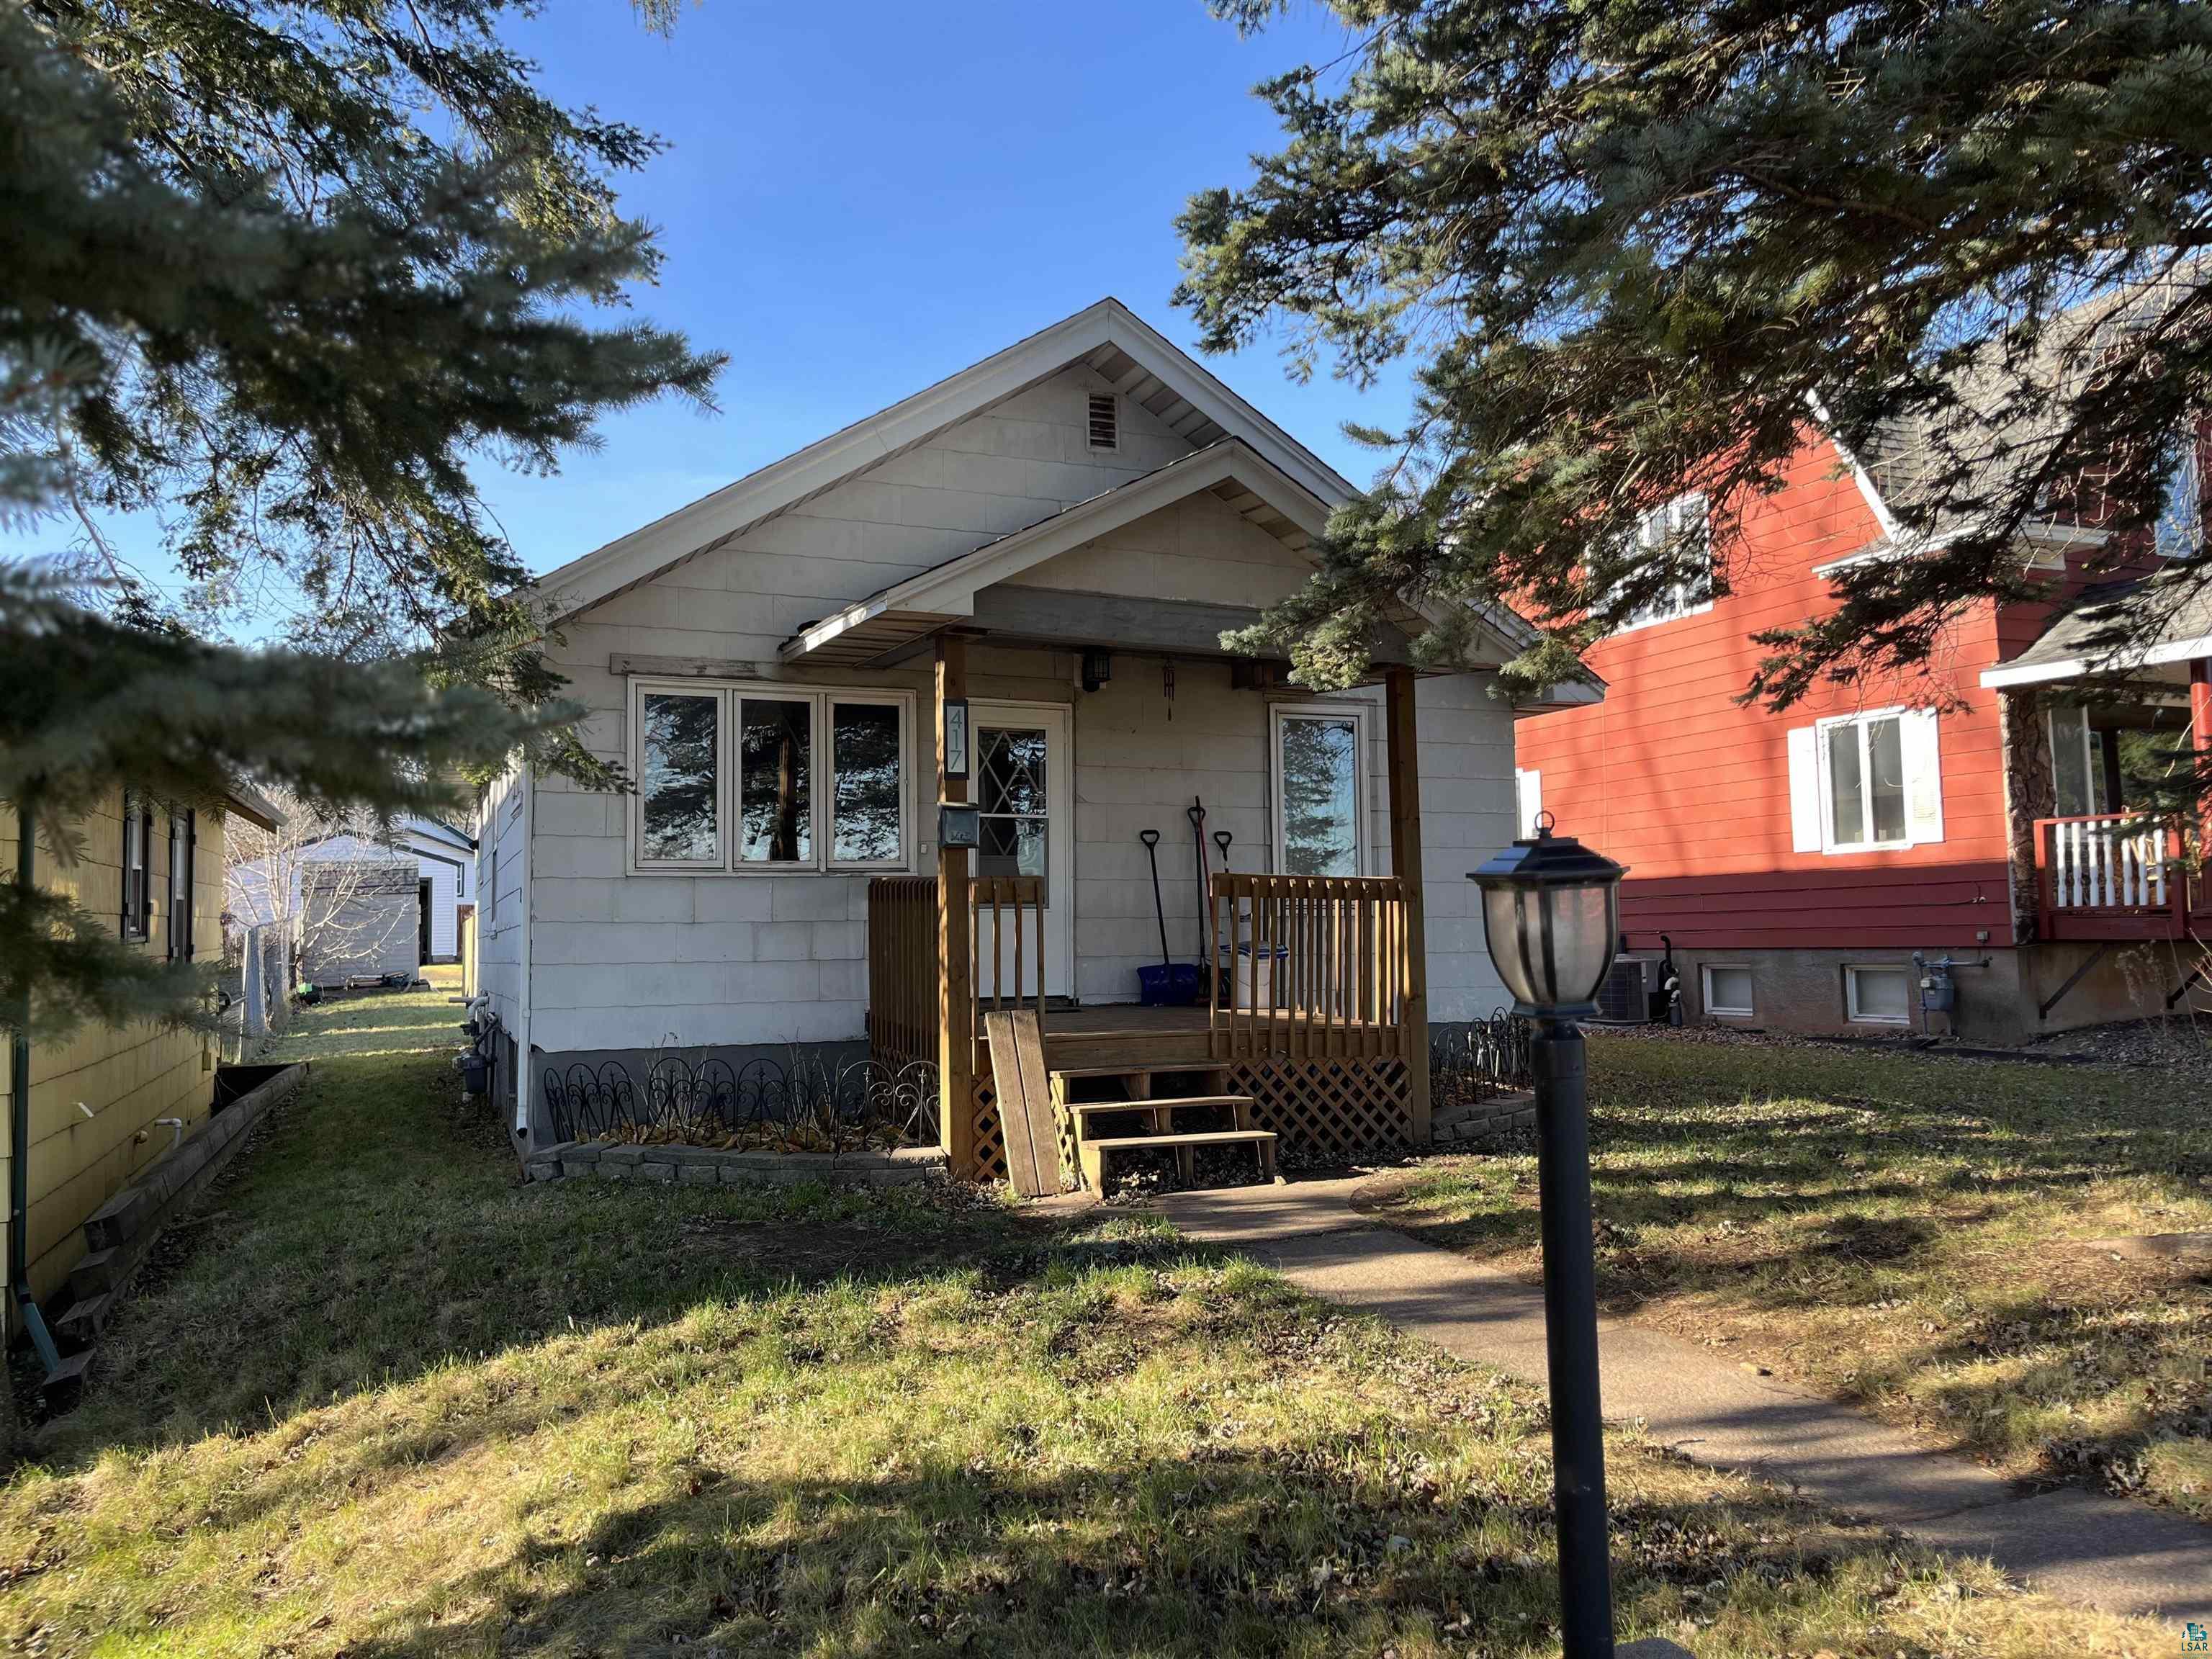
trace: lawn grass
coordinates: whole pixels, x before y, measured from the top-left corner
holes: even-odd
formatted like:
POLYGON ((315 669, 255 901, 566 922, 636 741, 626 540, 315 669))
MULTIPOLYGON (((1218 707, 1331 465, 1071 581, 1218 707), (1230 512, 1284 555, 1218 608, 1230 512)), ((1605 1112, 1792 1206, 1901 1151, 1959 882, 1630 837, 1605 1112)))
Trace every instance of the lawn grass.
POLYGON ((289 1025, 252 1057, 258 1063, 320 1059, 343 1054, 402 1054, 440 1048, 453 1051, 465 1040, 459 1029, 465 1010, 453 1000, 459 995, 460 969, 452 965, 433 965, 423 969, 429 989, 398 991, 380 989, 334 993, 324 1003, 293 1008, 289 1025))
MULTIPOLYGON (((2080 1482, 2149 1498, 2212 1521, 2212 1279, 2203 1262, 2120 1261, 2084 1242, 2212 1229, 2212 1119, 2198 1085, 2153 1070, 2041 1066, 1883 1055, 1833 1047, 1721 1045, 1595 1036, 1589 1045, 1600 1291, 1610 1311, 1657 1325, 1864 1407, 2018 1476, 2080 1482)), ((1530 1275, 1537 1273, 1535 1162, 1532 1153, 1436 1159, 1382 1206, 1393 1223, 1530 1275)))
MULTIPOLYGON (((1156 1221, 1124 1212, 1042 1221, 975 1197, 517 1182, 498 1129, 462 1101, 441 1055, 330 1058, 205 1203, 194 1248, 112 1325, 95 1386, 0 1491, 0 1643, 85 1655, 713 1654, 1334 1654, 1553 1656, 1548 1443, 1534 1394, 1301 1297, 1270 1273, 1198 1250, 1156 1221)), ((2164 1654, 2174 1630, 2066 1607, 1620 1437, 1611 1445, 1622 1630, 1686 1638, 1701 1659, 2164 1654)))

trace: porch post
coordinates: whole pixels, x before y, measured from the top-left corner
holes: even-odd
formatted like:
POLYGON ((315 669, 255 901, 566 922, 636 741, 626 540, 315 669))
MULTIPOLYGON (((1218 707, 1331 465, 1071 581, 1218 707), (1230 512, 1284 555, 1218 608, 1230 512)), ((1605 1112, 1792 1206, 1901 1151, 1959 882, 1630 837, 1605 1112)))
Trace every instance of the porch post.
POLYGON ((1410 1128, 1415 1146, 1426 1146, 1431 1136, 1431 1085, 1423 861, 1420 815, 1415 677, 1410 668, 1400 666, 1387 670, 1387 746, 1393 866, 1403 890, 1406 908, 1405 1024, 1410 1128))
MULTIPOLYGON (((937 884, 938 1002, 940 1139, 953 1176, 963 1178, 973 1174, 974 1143, 972 1089, 975 1046, 969 922, 968 850, 939 846, 937 884)), ((969 782, 947 778, 944 713, 946 702, 967 696, 965 639, 960 635, 940 633, 935 640, 934 707, 937 798, 939 801, 966 802, 969 782)))

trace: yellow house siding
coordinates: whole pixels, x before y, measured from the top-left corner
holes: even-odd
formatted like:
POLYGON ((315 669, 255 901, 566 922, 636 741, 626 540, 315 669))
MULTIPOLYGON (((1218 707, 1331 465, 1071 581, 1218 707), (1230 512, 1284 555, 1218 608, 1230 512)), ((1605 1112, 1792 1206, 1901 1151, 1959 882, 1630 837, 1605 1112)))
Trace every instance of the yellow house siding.
MULTIPOLYGON (((58 1042, 33 1042, 28 1104, 27 1225, 30 1283, 41 1302, 52 1298, 82 1253, 81 1224, 134 1175, 167 1152, 173 1133, 155 1120, 180 1117, 189 1129, 209 1115, 212 1094, 213 1044, 201 1036, 140 1024, 120 1030, 89 1025, 58 1042)), ((122 832, 120 790, 101 809, 79 823, 80 853, 74 866, 64 866, 41 844, 36 878, 44 888, 71 894, 112 927, 121 928, 122 832)), ((203 811, 197 815, 191 925, 195 959, 219 963, 222 952, 223 817, 203 811)), ((170 922, 168 813, 156 805, 148 862, 152 896, 149 937, 139 949, 165 955, 170 922)), ((12 880, 17 856, 14 814, 0 807, 0 871, 12 880)), ((12 1116, 7 1067, 0 1066, 0 1100, 12 1116)), ((0 1180, 7 1177, 8 1140, 0 1135, 0 1180)))

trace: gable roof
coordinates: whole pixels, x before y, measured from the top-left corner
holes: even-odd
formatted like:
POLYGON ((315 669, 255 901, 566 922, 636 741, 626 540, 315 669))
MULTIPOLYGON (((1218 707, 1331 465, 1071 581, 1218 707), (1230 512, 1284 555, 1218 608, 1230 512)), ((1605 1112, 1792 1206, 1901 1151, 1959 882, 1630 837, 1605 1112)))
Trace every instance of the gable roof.
POLYGON ((1208 491, 1295 550, 1304 549, 1325 526, 1330 506, 1238 439, 1225 438, 889 586, 799 629, 781 647, 786 659, 861 660, 974 613, 978 590, 1024 572, 1193 495, 1208 491))
POLYGON ((1201 448, 1233 437, 1329 508, 1356 493, 1349 482, 1121 303, 1109 296, 882 410, 759 470, 550 573, 534 586, 549 600, 552 621, 563 620, 661 574, 684 560, 744 535, 757 526, 1071 367, 1088 366, 1186 440, 1201 448))

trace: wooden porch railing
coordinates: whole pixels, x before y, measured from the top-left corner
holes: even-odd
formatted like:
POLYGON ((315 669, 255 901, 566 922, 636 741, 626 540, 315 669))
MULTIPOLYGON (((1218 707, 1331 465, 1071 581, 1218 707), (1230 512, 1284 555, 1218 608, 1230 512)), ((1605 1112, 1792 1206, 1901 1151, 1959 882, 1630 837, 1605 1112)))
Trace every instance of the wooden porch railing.
POLYGON ((2179 936, 2185 930, 2190 899, 2183 865, 2184 848, 2179 833, 2167 824, 2123 813, 2039 819, 2033 829, 2045 936, 2051 938, 2112 938, 2179 936))
POLYGON ((2178 837, 2169 827, 2124 814, 2039 819, 2035 826, 2046 902, 2054 909, 2165 909, 2180 852, 2178 837))
MULTIPOLYGON (((939 1052, 939 957, 936 878, 923 875, 872 878, 868 888, 869 1032, 872 1048, 880 1057, 935 1060, 939 1052)), ((979 1032, 981 1011, 1034 1004, 1042 1026, 1044 1016, 1042 880, 1034 877, 973 878, 969 884, 972 993, 969 1028, 979 1032)))
POLYGON ((1405 1008, 1420 969, 1409 952, 1407 895, 1400 878, 1223 874, 1212 876, 1209 890, 1215 961, 1225 982, 1209 1018, 1213 1055, 1223 1059, 1279 1054, 1297 1058, 1405 1057, 1408 1049, 1405 1008))
POLYGON ((994 1011, 1033 1002, 1042 1030, 1044 1022, 1044 884, 1042 877, 972 877, 969 884, 974 970, 970 975, 978 1014, 986 1007, 994 1011), (1024 914, 1032 920, 1032 927, 1023 927, 1024 914))
POLYGON ((935 1062, 939 1055, 936 880, 929 876, 892 876, 872 878, 868 887, 867 946, 869 966, 868 1031, 872 1052, 878 1059, 902 1064, 920 1059, 935 1062))

